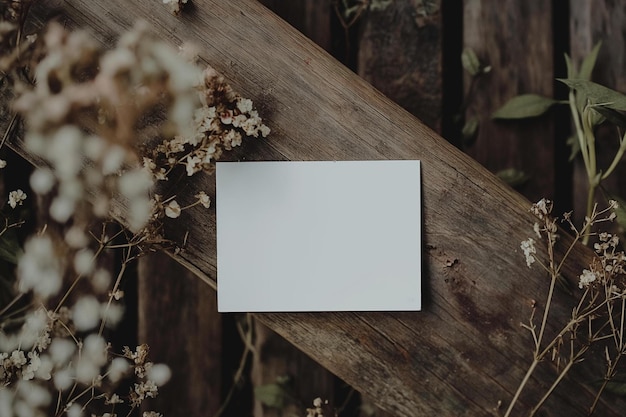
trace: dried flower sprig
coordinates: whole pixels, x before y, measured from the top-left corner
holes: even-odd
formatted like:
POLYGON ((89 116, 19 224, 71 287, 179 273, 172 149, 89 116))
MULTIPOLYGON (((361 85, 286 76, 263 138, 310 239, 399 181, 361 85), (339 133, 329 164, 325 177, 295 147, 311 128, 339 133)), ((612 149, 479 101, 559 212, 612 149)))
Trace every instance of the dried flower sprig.
POLYGON ((604 357, 607 366, 602 383, 590 408, 590 414, 595 410, 600 396, 615 375, 617 363, 626 352, 626 346, 624 342, 626 293, 626 255, 620 250, 618 237, 609 233, 593 233, 592 227, 600 223, 613 221, 616 217, 617 202, 611 200, 607 208, 599 211, 596 204, 580 229, 573 224, 570 212, 564 215, 562 221, 566 223, 574 234, 572 242, 562 259, 556 260, 554 249, 558 236, 557 218, 551 217, 552 205, 550 200, 543 199, 531 207, 531 212, 539 219, 532 227, 538 239, 545 239, 547 251, 547 263, 538 259, 534 237, 522 242, 521 247, 528 266, 538 263, 550 275, 550 284, 540 324, 535 323, 535 304, 528 323, 520 325, 531 333, 533 341, 533 359, 504 415, 510 416, 522 392, 540 363, 548 359, 557 366, 557 374, 553 382, 531 410, 529 415, 535 415, 573 366, 585 357, 594 343, 607 340, 613 340, 613 347, 605 346, 604 357), (588 269, 584 269, 579 277, 578 287, 581 291, 570 318, 551 339, 547 340, 545 336, 556 287, 562 269, 575 246, 588 236, 596 236, 599 241, 593 245, 597 256, 591 261, 588 269))
MULTIPOLYGON (((26 124, 25 146, 48 165, 34 171, 29 184, 44 208, 46 224, 39 233, 27 239, 17 266, 16 300, 0 312, 0 384, 9 388, 0 390, 0 414, 27 407, 31 415, 39 415, 56 400, 55 415, 77 416, 87 412, 96 401, 109 407, 112 416, 121 403, 135 409, 147 398, 153 398, 171 373, 167 367, 146 361, 146 345, 116 355, 104 337, 107 329, 116 325, 123 315, 123 295, 120 284, 127 266, 146 251, 169 244, 162 232, 162 219, 179 217, 183 210, 200 205, 208 209, 212 203, 206 192, 199 191, 188 205, 180 206, 174 196, 162 197, 152 190, 156 181, 165 181, 174 169, 181 169, 190 176, 202 171, 213 172, 215 158, 241 144, 244 137, 266 136, 269 132, 250 101, 236 94, 218 73, 210 68, 203 72, 174 50, 153 38, 144 22, 139 24, 121 38, 114 50, 104 51, 83 32, 70 32, 53 23, 40 38, 30 37, 31 61, 36 83, 24 80, 13 108, 20 113, 26 124), (121 250, 121 269, 115 278, 99 264, 102 254, 121 250), (119 199, 127 206, 126 229, 112 228, 107 220, 111 214, 119 218, 119 199), (112 391, 118 382, 129 374, 137 379, 128 395, 122 396, 112 391), (19 299, 28 312, 17 315, 14 307, 19 299), (95 223, 102 222, 100 233, 93 233, 95 223), (90 290, 86 296, 80 289, 90 290)), ((10 59, 4 60, 4 49, 0 54, 0 64, 12 70, 18 65, 20 25, 0 20, 0 42, 7 42, 10 59)), ((6 201, 15 210, 28 196, 21 190, 13 190, 6 201)), ((145 412, 146 416, 158 416, 156 412, 145 412)), ((5 230, 20 223, 7 223, 5 230)))

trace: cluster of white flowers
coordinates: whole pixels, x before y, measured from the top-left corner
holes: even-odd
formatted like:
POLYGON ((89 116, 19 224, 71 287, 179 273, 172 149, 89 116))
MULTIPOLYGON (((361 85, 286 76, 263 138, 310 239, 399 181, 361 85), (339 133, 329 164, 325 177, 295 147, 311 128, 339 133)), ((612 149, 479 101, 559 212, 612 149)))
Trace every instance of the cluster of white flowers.
POLYGON ((597 281, 598 278, 595 272, 587 269, 584 269, 582 273, 579 278, 579 288, 581 289, 587 287, 591 284, 597 281))
MULTIPOLYGON (((188 177, 202 171, 213 173, 215 162, 223 153, 241 145, 243 137, 266 137, 271 131, 263 122, 250 99, 244 98, 235 93, 222 76, 209 66, 203 73, 203 84, 199 86, 201 106, 194 112, 192 128, 188 133, 164 140, 146 153, 150 156, 143 156, 143 167, 157 180, 166 181, 171 171, 178 166, 184 166, 188 177)), ((204 191, 195 196, 198 200, 183 208, 176 200, 170 199, 161 202, 160 197, 153 201, 154 207, 161 207, 166 217, 178 218, 183 210, 199 204, 206 208, 210 208, 210 198, 204 191)))
MULTIPOLYGON (((39 416, 45 408, 53 405, 51 391, 59 394, 56 414, 66 413, 70 417, 84 415, 90 402, 100 400, 113 408, 105 416, 114 416, 115 404, 125 403, 133 409, 158 394, 158 388, 169 380, 172 373, 167 366, 147 361, 148 346, 140 345, 133 351, 126 347, 121 357, 113 353, 102 332, 120 322, 123 314, 123 292, 108 270, 102 268, 98 257, 105 251, 123 247, 126 263, 147 247, 163 243, 161 219, 179 217, 184 210, 198 205, 209 210, 212 200, 204 190, 196 193, 193 201, 180 205, 175 196, 162 197, 155 187, 158 181, 166 181, 174 168, 191 176, 201 172, 214 173, 216 158, 242 144, 244 138, 266 137, 270 131, 249 99, 239 96, 212 67, 202 71, 176 51, 149 35, 146 24, 139 22, 133 30, 121 37, 115 49, 105 52, 83 31, 68 32, 60 24, 51 24, 41 37, 28 36, 31 53, 27 61, 36 84, 19 88, 13 107, 23 117, 26 129, 24 140, 28 150, 43 161, 30 178, 30 186, 46 209, 41 218, 49 226, 27 239, 17 265, 16 293, 32 298, 39 308, 29 312, 9 331, 0 325, 0 385, 7 388, 0 389, 0 416, 39 416), (127 397, 108 391, 128 375, 137 379, 127 397), (107 222, 111 216, 123 220, 131 233, 121 232, 112 237, 107 222), (127 244, 111 243, 120 235, 128 238, 127 244), (93 232, 96 221, 103 226, 100 236, 93 232), (77 293, 84 289, 92 290, 88 295, 77 293)), ((0 44, 15 49, 16 24, 4 20, 0 10, 0 44)), ((16 210, 28 196, 20 189, 9 192, 7 205, 16 210)), ((177 14, 188 0, 162 0, 177 14)), ((0 50, 0 71, 14 55, 0 50)), ((144 412, 144 417, 160 417, 156 412, 144 412)), ((0 159, 0 170, 7 165, 0 159)))

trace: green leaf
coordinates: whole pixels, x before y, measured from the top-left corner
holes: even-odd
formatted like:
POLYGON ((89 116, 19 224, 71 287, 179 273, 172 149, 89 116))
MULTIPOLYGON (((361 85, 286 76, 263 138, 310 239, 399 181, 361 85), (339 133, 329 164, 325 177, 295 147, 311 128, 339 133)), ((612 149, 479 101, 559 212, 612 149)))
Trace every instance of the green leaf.
POLYGON ((527 182, 530 177, 522 171, 514 168, 509 168, 500 171, 496 173, 496 177, 497 176, 508 184, 512 187, 517 187, 522 185, 527 182))
POLYGON ((524 94, 512 98, 492 115, 492 119, 519 119, 539 116, 545 113, 550 107, 559 102, 553 99, 534 94, 524 94))
POLYGON ((584 80, 590 80, 597 58, 601 46, 601 42, 598 42, 587 56, 583 61, 581 65, 580 71, 577 77, 584 80))
POLYGON ((626 111, 626 96, 614 90, 587 80, 579 79, 557 79, 567 85, 578 93, 581 94, 593 104, 598 105, 616 110, 626 111))
POLYGON ((607 120, 617 126, 622 128, 626 128, 626 115, 620 112, 613 109, 600 106, 593 106, 592 109, 600 114, 607 120))
POLYGON ((19 243, 18 236, 10 231, 6 231, 5 233, 0 236, 0 259, 8 262, 12 264, 17 264, 19 255, 21 254, 21 248, 19 243))
POLYGON ((579 141, 578 137, 575 133, 567 139, 566 143, 569 145, 571 150, 570 154, 569 159, 570 162, 574 160, 574 159, 581 150, 579 141))
POLYGON ((473 49, 467 47, 462 51, 461 58, 462 66, 470 75, 474 76, 478 75, 481 71, 481 64, 476 54, 473 49))
POLYGON ((291 397, 283 385, 279 383, 273 383, 254 387, 254 395, 256 399, 266 406, 279 409, 283 409, 289 401, 291 397))
POLYGON ((574 65, 570 57, 567 53, 564 54, 567 71, 567 78, 569 79, 573 79, 578 78, 574 65))
POLYGON ((469 146, 474 143, 478 133, 479 126, 479 122, 477 118, 473 117, 465 122, 461 132, 464 145, 469 146))

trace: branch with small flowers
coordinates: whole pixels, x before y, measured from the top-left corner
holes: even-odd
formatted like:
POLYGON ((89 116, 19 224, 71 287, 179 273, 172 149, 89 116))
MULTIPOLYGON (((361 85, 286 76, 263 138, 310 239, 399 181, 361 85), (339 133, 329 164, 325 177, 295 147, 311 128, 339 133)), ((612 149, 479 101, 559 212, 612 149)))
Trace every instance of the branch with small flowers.
POLYGON ((568 374, 574 365, 582 361, 589 353, 592 345, 602 342, 609 342, 603 352, 606 365, 603 380, 589 409, 589 414, 593 413, 600 397, 609 382, 616 375, 617 365, 626 350, 624 342, 624 308, 626 301, 626 255, 620 250, 618 237, 606 232, 598 233, 592 232, 592 226, 615 220, 617 203, 611 200, 609 206, 600 211, 596 204, 579 230, 571 220, 571 213, 566 213, 560 221, 568 225, 574 238, 561 260, 556 259, 554 249, 558 236, 557 218, 551 216, 552 202, 544 199, 532 206, 531 211, 538 219, 533 228, 536 238, 545 240, 547 252, 547 262, 539 261, 534 237, 520 243, 528 268, 537 263, 549 274, 550 282, 543 313, 539 325, 535 320, 536 305, 533 309, 529 321, 520 325, 531 334, 533 342, 533 359, 505 413, 505 417, 511 416, 515 406, 533 374, 541 363, 552 363, 558 372, 544 394, 531 409, 529 415, 535 415, 559 384, 568 374), (550 311, 555 295, 556 285, 561 277, 560 273, 574 246, 583 240, 586 236, 596 236, 597 242, 594 246, 596 255, 587 269, 583 270, 579 277, 577 302, 568 321, 557 331, 555 336, 546 341, 546 331, 550 318, 550 311))
MULTIPOLYGON (((196 206, 211 207, 211 197, 200 190, 193 201, 180 204, 176 195, 163 195, 157 185, 178 177, 214 172, 216 158, 242 144, 244 138, 266 137, 269 133, 250 100, 239 96, 213 68, 197 68, 194 48, 186 44, 177 51, 152 37, 146 23, 138 22, 133 30, 123 35, 114 50, 104 51, 83 31, 69 32, 53 22, 44 31, 23 36, 30 1, 16 1, 0 4, 0 74, 11 83, 16 96, 11 108, 16 112, 1 142, 14 139, 23 121, 25 147, 43 162, 31 175, 28 184, 37 198, 32 200, 22 188, 9 191, 5 206, 5 227, 0 233, 0 243, 7 243, 5 232, 35 218, 15 219, 18 208, 37 199, 40 223, 32 228, 38 231, 14 251, 11 266, 15 270, 14 299, 0 306, 0 415, 12 415, 116 415, 130 413, 158 394, 158 387, 166 383, 172 373, 167 366, 148 361, 148 346, 126 347, 117 354, 105 337, 120 321, 124 312, 122 284, 127 267, 146 252, 165 248, 179 250, 184 242, 171 242, 163 232, 164 222, 180 217, 182 212, 196 206), (122 217, 117 212, 120 202, 128 208, 123 228, 110 219, 122 217), (115 391, 125 378, 134 378, 127 396, 115 391), (116 252, 121 260, 114 277, 107 260, 116 252)), ((13 167, 0 161, 5 176, 13 167)), ((146 410, 143 417, 155 417, 160 414, 146 410)), ((186 1, 166 2, 181 8, 186 1)))

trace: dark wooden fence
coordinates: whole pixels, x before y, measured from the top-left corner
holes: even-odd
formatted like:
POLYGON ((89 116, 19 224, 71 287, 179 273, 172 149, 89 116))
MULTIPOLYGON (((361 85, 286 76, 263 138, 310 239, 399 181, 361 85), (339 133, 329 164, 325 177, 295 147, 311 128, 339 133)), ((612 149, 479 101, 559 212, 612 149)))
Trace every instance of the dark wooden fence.
MULTIPOLYGON (((102 43, 108 43, 140 16, 156 25, 161 35, 175 43, 189 38, 202 46, 202 57, 224 73, 236 88, 261 106, 274 132, 267 143, 243 148, 250 159, 343 159, 418 158, 424 160, 425 300, 423 313, 258 314, 252 322, 241 316, 217 314, 215 300, 214 220, 193 211, 193 224, 203 227, 202 233, 191 234, 188 250, 175 262, 159 254, 141 260, 138 271, 138 341, 150 343, 154 359, 171 364, 175 377, 154 405, 170 416, 214 416, 226 397, 245 348, 253 352, 245 362, 239 386, 224 415, 287 416, 304 414, 303 408, 319 395, 338 406, 347 401, 346 414, 365 416, 373 403, 385 409, 377 415, 497 415, 498 401, 507 402, 531 359, 529 344, 517 323, 528 318, 530 298, 539 299, 546 288, 540 271, 527 271, 518 247, 533 220, 527 212, 529 202, 379 94, 252 0, 215 1, 193 0, 181 17, 172 17, 155 1, 65 1, 63 15, 69 25, 90 26, 102 43), (286 409, 263 406, 253 395, 255 389, 266 397, 277 392, 277 377, 289 376, 286 409), (236 328, 254 327, 253 346, 246 348, 236 328), (349 390, 336 374, 364 393, 349 397, 349 390)), ((263 0, 264 4, 454 145, 462 144, 456 112, 479 120, 478 138, 465 151, 493 173, 510 167, 528 173, 530 179, 518 189, 528 198, 555 197, 560 211, 571 208, 584 212, 585 169, 567 162, 568 118, 558 112, 530 121, 510 123, 494 122, 489 115, 509 98, 521 93, 563 94, 554 82, 555 76, 565 76, 562 53, 568 51, 578 63, 599 39, 604 41, 594 80, 626 91, 624 69, 626 2, 605 0, 537 1, 468 0, 464 1, 418 0, 366 1, 356 21, 341 17, 341 0, 263 0), (460 63, 462 48, 470 46, 492 71, 478 79, 464 105, 470 82, 460 63)), ((546 415, 584 415, 589 394, 581 381, 566 381, 546 407, 546 415)), ((622 415, 623 402, 611 397, 601 405, 603 415, 622 415)), ((626 196, 622 169, 610 187, 626 196)))

